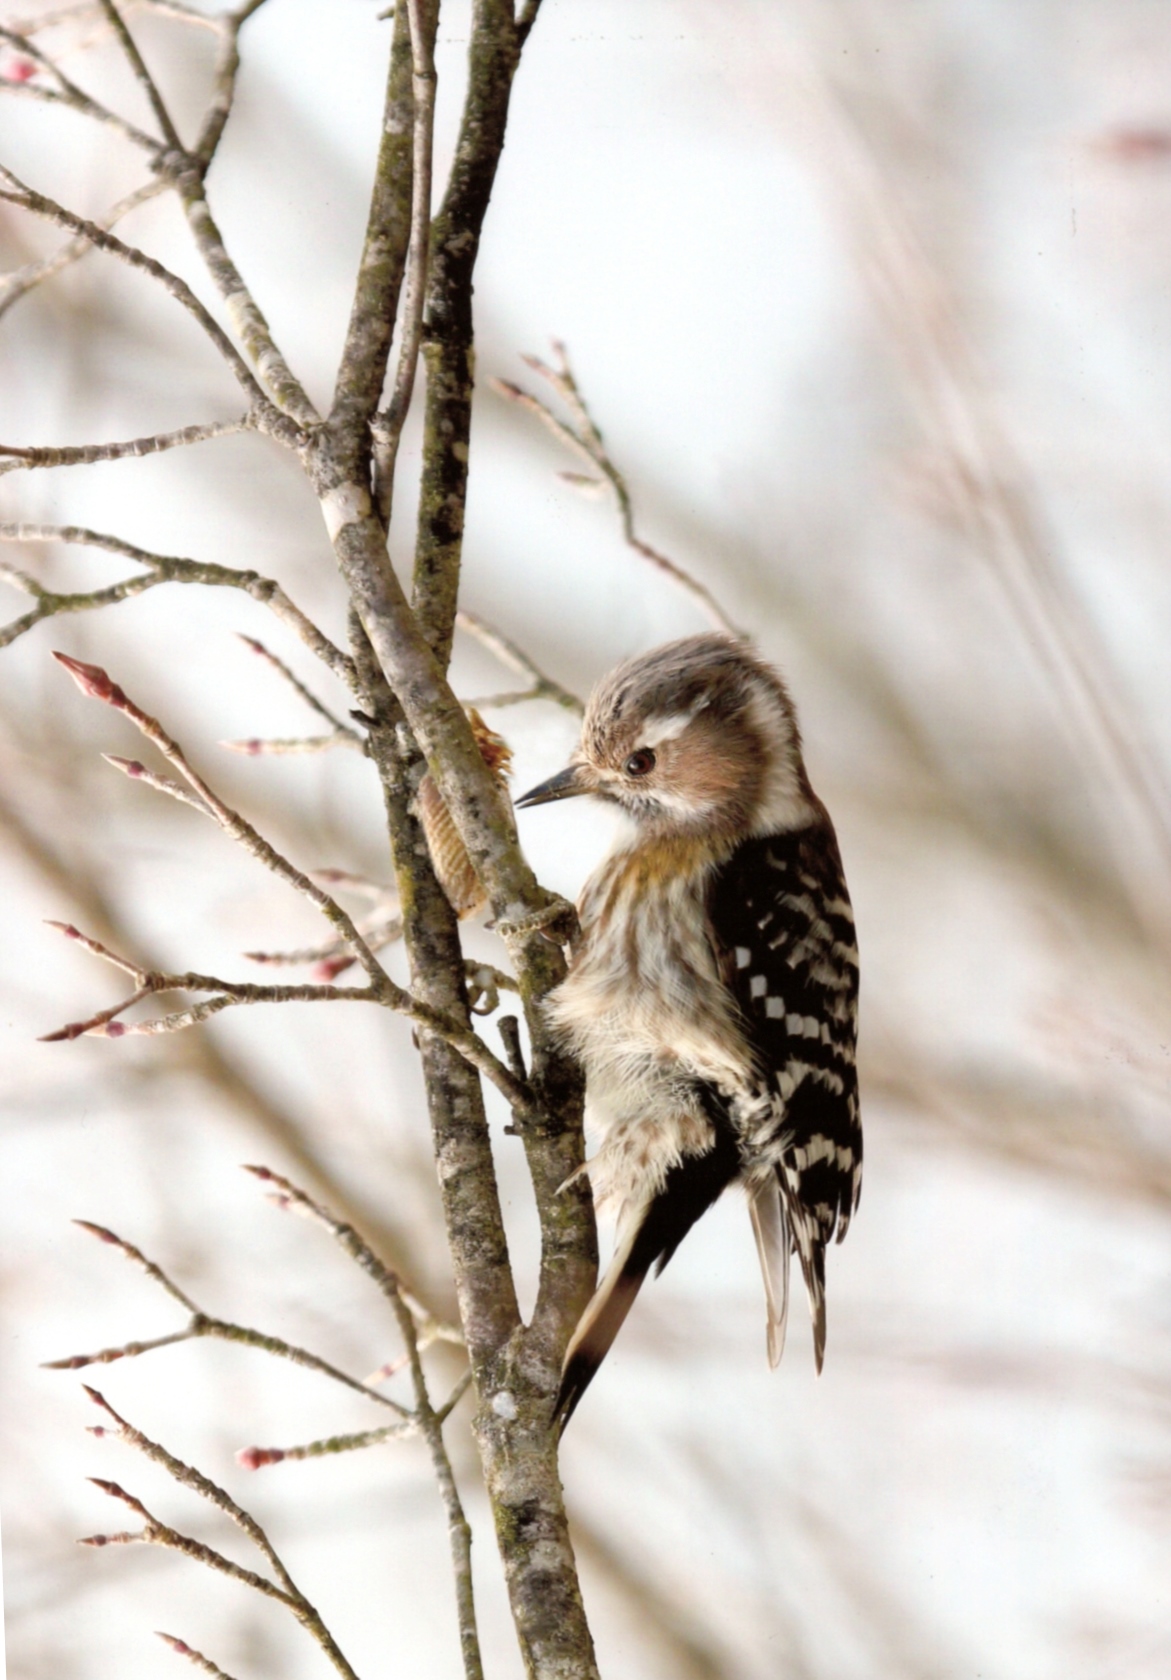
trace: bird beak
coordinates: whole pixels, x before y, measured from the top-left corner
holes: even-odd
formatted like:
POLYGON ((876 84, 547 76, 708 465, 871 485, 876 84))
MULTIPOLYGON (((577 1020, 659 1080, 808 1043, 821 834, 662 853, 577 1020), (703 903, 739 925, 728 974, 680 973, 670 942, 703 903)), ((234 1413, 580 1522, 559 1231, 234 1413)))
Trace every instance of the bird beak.
POLYGON ((590 791, 581 774, 581 768, 574 764, 531 790, 515 802, 515 808, 521 809, 585 794, 590 791))

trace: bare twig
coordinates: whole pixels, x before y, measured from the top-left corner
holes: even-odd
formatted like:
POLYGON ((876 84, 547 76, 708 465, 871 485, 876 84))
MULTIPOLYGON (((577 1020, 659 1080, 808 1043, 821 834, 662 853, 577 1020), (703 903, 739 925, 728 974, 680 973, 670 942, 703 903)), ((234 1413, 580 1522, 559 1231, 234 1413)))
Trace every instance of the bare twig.
POLYGON ((341 1219, 284 1176, 263 1165, 249 1164, 243 1169, 270 1188, 268 1198, 283 1210, 295 1212, 324 1227, 377 1285, 389 1302, 399 1299, 404 1302, 416 1321, 419 1334, 433 1340, 441 1340, 464 1346, 463 1334, 455 1327, 434 1317, 406 1286, 397 1273, 382 1260, 350 1222, 341 1219))
POLYGON ((28 612, 0 628, 0 649, 8 646, 44 619, 55 616, 101 608, 134 597, 154 587, 162 580, 149 574, 135 576, 94 591, 64 594, 48 591, 14 568, 0 565, 0 579, 36 599, 36 605, 28 612))
POLYGON ((236 1461, 243 1469, 256 1470, 286 1461, 299 1461, 351 1451, 361 1450, 393 1440, 405 1440, 418 1433, 419 1425, 412 1419, 407 1421, 360 1432, 335 1435, 283 1448, 251 1446, 240 1449, 236 1454, 236 1461))
MULTIPOLYGON (((252 854, 322 909, 369 975, 370 986, 349 988, 327 985, 260 986, 191 972, 165 974, 145 970, 89 939, 70 924, 51 923, 94 954, 115 963, 136 980, 136 992, 118 1004, 42 1037, 42 1042, 70 1041, 85 1034, 112 1037, 174 1032, 200 1023, 211 1015, 238 1004, 351 1001, 376 1003, 404 1014, 447 1041, 500 1088, 505 1096, 527 1113, 532 1097, 477 1035, 450 1016, 421 1002, 389 979, 348 914, 333 899, 266 842, 246 820, 223 803, 188 764, 177 744, 100 669, 57 653, 55 657, 68 668, 83 691, 125 713, 182 774, 215 821, 252 854), (212 992, 217 995, 176 1014, 128 1024, 117 1019, 126 1009, 154 994, 179 990, 212 992)), ((115 760, 115 767, 125 770, 137 761, 115 760)))
POLYGON ((159 1265, 151 1260, 137 1247, 107 1227, 89 1221, 77 1219, 74 1223, 102 1242, 116 1248, 168 1294, 191 1313, 196 1314, 199 1310, 195 1303, 165 1272, 159 1265))
MULTIPOLYGON (((275 1184, 286 1202, 324 1226, 378 1286, 394 1312, 407 1352, 415 1398, 414 1418, 427 1441, 447 1513, 464 1667, 467 1680, 484 1680, 476 1621, 471 1565, 472 1532, 463 1509, 450 1460, 442 1436, 442 1419, 432 1406, 421 1358, 418 1305, 405 1294, 399 1279, 372 1250, 352 1225, 340 1220, 284 1178, 265 1169, 248 1168, 264 1181, 275 1184)), ((444 1415, 451 1411, 458 1397, 454 1395, 447 1405, 444 1415)))
POLYGON ((156 156, 163 150, 158 141, 87 94, 63 72, 50 56, 41 50, 28 35, 0 24, 0 39, 31 60, 43 72, 52 78, 56 86, 51 89, 31 82, 0 78, 0 89, 6 92, 68 107, 83 115, 112 126, 132 142, 156 156))
POLYGON ((114 1423, 118 1438, 164 1469, 176 1481, 216 1507, 240 1529, 264 1557, 276 1577, 276 1582, 236 1564, 211 1548, 158 1522, 143 1504, 115 1483, 96 1481, 97 1486, 135 1511, 145 1522, 140 1535, 93 1536, 88 1544, 136 1541, 169 1546, 285 1604, 347 1680, 358 1680, 315 1607, 298 1587, 260 1524, 223 1489, 125 1421, 96 1390, 86 1387, 87 1395, 114 1423))
MULTIPOLYGON (((171 1043, 166 1065, 172 1075, 193 1077, 226 1106, 226 1111, 269 1140, 315 1186, 325 1193, 332 1204, 360 1217, 365 1228, 376 1232, 379 1244, 405 1273, 412 1267, 411 1244, 394 1222, 386 1200, 367 1202, 334 1176, 298 1117, 275 1101, 256 1080, 237 1065, 226 1046, 213 1035, 196 1035, 171 1043)), ((120 911, 96 879, 76 832, 80 824, 57 825, 51 835, 34 826, 26 804, 18 810, 0 785, 0 842, 14 849, 35 876, 99 930, 105 941, 122 949, 138 946, 120 911)))
POLYGON ((487 648, 507 668, 529 679, 531 686, 525 690, 488 696, 466 702, 468 706, 479 707, 503 706, 530 700, 545 699, 580 715, 584 709, 581 699, 544 674, 521 648, 495 626, 464 607, 457 612, 456 624, 487 648))
MULTIPOLYGON (((321 965, 323 970, 316 978, 328 981, 354 962, 353 954, 341 940, 331 940, 314 946, 282 951, 247 951, 242 954, 250 961, 262 965, 279 967, 298 966, 311 963, 321 965)), ((399 915, 376 914, 356 923, 372 951, 379 951, 402 937, 402 921, 399 915)))
POLYGON ((182 150, 182 143, 157 86, 133 38, 113 0, 99 0, 99 4, 119 43, 136 79, 146 96, 168 146, 177 152, 182 150))
POLYGON ((191 22, 210 23, 217 28, 220 38, 213 74, 212 94, 193 153, 206 168, 214 157, 233 105, 239 64, 238 40, 241 27, 265 0, 245 0, 244 4, 213 19, 198 13, 191 14, 191 22))
POLYGON ((537 417, 567 449, 592 465, 614 493, 625 543, 646 562, 664 574, 695 601, 717 629, 740 640, 744 634, 729 617, 711 591, 671 559, 639 536, 635 525, 632 499, 625 479, 609 455, 600 432, 587 407, 572 372, 564 344, 553 341, 554 368, 533 356, 523 356, 525 363, 551 386, 568 408, 573 424, 568 424, 557 417, 546 403, 511 382, 495 379, 491 383, 499 395, 537 417))
POLYGON ((236 40, 241 23, 256 9, 256 4, 243 6, 228 20, 226 40, 216 66, 214 99, 195 153, 186 151, 156 83, 113 1, 98 0, 145 95, 169 147, 160 165, 169 177, 180 198, 193 237, 251 363, 276 404, 301 427, 319 423, 319 415, 276 344, 270 328, 230 256, 209 208, 204 183, 208 165, 230 111, 237 65, 236 40))
POLYGON ((516 35, 518 47, 523 48, 536 20, 542 0, 525 0, 517 16, 516 27, 516 35))
MULTIPOLYGON (((25 184, 8 169, 0 166, 0 177, 10 184, 0 190, 0 200, 10 202, 85 237, 94 247, 151 276, 191 314, 228 365, 258 414, 268 406, 266 394, 225 333, 184 280, 138 248, 129 246, 95 222, 79 216, 25 184)), ((261 428, 272 435, 278 435, 280 428, 266 419, 261 428)))
POLYGON ((20 523, 0 523, 0 542, 31 543, 61 543, 88 546, 124 556, 148 568, 159 582, 174 582, 236 588, 270 608, 332 672, 351 688, 355 682, 352 661, 291 600, 278 583, 253 571, 158 554, 143 549, 120 538, 83 527, 20 523))
POLYGON ((69 447, 24 447, 0 444, 0 474, 20 469, 52 468, 139 457, 260 428, 259 417, 251 412, 234 420, 207 422, 125 441, 69 447))
POLYGON ((471 1558, 472 1532, 462 1505, 452 1465, 443 1439, 442 1420, 432 1406, 422 1363, 415 1319, 397 1287, 397 1280, 392 1302, 408 1352, 415 1396, 415 1413, 430 1450, 433 1466, 446 1509, 462 1651, 466 1680, 483 1680, 483 1669, 476 1618, 471 1558))
POLYGON ((137 1340, 44 1363, 44 1369, 75 1370, 141 1356, 159 1348, 190 1340, 213 1339, 251 1347, 327 1377, 405 1419, 412 1415, 408 1409, 360 1379, 355 1378, 305 1348, 247 1326, 218 1319, 204 1312, 153 1262, 149 1261, 138 1249, 104 1227, 78 1219, 78 1226, 117 1248, 183 1306, 192 1315, 185 1329, 151 1340, 137 1340))
POLYGON ((389 524, 397 450, 411 401, 421 344, 428 264, 432 185, 432 162, 436 83, 433 47, 438 8, 433 0, 406 0, 412 60, 413 136, 411 224, 403 302, 399 358, 390 402, 373 424, 375 466, 379 508, 384 524, 389 524))
MULTIPOLYGON (((40 284, 56 275, 91 251, 93 247, 89 239, 80 235, 66 241, 53 253, 26 263, 21 267, 0 277, 0 316, 40 284)), ((157 178, 144 184, 118 201, 101 218, 95 218, 96 225, 108 230, 131 211, 163 193, 167 187, 167 182, 157 178)))
POLYGON ((139 761, 103 752, 102 756, 106 763, 131 779, 142 780, 145 784, 194 809, 214 820, 211 812, 206 803, 186 787, 161 773, 150 769, 139 761))
POLYGON ((176 1654, 184 1657, 202 1671, 213 1676, 215 1680, 233 1680, 233 1677, 219 1667, 200 1651, 194 1648, 178 1637, 165 1632, 157 1631, 156 1635, 176 1654))
POLYGON ((270 665, 284 680, 307 706, 330 725, 334 735, 349 736, 356 745, 363 745, 360 734, 327 707, 296 675, 290 667, 257 638, 241 634, 239 638, 250 651, 270 665))
POLYGON ((65 667, 83 693, 120 711, 160 752, 205 803, 221 827, 247 851, 316 906, 355 951, 376 990, 381 993, 387 977, 361 937, 348 914, 329 894, 278 852, 242 815, 226 804, 191 766, 179 745, 169 736, 158 721, 132 701, 104 670, 55 651, 54 657, 65 667))
POLYGON ((249 757, 268 756, 293 756, 316 755, 338 748, 366 752, 365 744, 355 732, 348 728, 325 735, 290 737, 254 737, 221 740, 218 744, 226 750, 249 757))

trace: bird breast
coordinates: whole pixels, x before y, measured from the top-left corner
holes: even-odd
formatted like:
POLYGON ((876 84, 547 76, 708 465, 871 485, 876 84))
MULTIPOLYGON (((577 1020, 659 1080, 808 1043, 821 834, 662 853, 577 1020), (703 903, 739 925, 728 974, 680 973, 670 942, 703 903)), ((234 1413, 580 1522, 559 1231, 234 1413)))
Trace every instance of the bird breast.
POLYGON ((578 908, 583 932, 567 978, 549 998, 550 1018, 586 1070, 588 1101, 597 1119, 629 1117, 679 1103, 684 1088, 707 1080, 730 1092, 742 1090, 753 1062, 739 1026, 734 1001, 719 976, 708 932, 706 901, 709 874, 717 861, 706 847, 669 842, 619 850, 586 883, 578 908))

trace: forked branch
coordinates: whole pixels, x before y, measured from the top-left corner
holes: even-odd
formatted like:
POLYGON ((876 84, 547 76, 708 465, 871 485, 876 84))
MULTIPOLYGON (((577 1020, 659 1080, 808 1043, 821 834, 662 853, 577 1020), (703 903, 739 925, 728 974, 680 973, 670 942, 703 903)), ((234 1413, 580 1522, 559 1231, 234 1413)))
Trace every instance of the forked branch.
POLYGON ((523 356, 524 363, 549 385, 568 410, 569 420, 561 419, 547 402, 509 381, 493 379, 493 388, 504 398, 537 418, 569 452, 583 461, 598 477, 564 471, 560 476, 576 488, 592 491, 608 486, 615 499, 624 541, 636 554, 682 589, 702 610, 715 627, 731 637, 742 639, 744 633, 733 623, 712 592, 677 563, 643 539, 636 529, 632 498, 624 477, 613 461, 575 379, 564 343, 553 341, 553 367, 530 355, 523 356))

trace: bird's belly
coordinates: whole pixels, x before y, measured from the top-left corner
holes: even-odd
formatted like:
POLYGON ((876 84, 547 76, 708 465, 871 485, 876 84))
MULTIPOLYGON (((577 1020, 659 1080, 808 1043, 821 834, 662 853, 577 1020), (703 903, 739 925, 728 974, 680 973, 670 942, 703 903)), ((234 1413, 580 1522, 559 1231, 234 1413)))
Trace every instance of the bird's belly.
POLYGON ((548 1001, 549 1014, 561 1037, 583 1065, 586 1077, 587 1122, 598 1146, 589 1168, 598 1205, 617 1207, 620 1222, 624 1208, 637 1206, 660 1190, 671 1167, 687 1156, 706 1154, 716 1137, 700 1096, 700 1085, 712 1084, 731 1094, 743 1086, 747 1060, 734 1027, 721 1034, 717 1025, 725 1012, 721 999, 681 999, 665 996, 648 986, 614 985, 587 966, 572 972, 548 1001))

